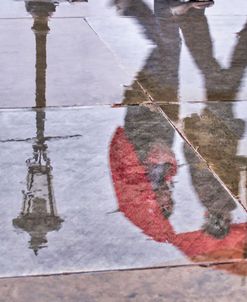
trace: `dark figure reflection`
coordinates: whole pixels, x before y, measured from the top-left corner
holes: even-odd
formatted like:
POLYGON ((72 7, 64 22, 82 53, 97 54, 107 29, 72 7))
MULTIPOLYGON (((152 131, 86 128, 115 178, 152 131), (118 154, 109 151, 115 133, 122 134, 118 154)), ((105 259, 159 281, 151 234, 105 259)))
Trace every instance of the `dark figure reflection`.
POLYGON ((147 108, 143 107, 133 108, 132 107, 127 109, 124 128, 118 128, 111 144, 110 156, 112 172, 123 171, 122 175, 116 175, 116 178, 120 177, 119 181, 127 181, 130 186, 125 192, 131 199, 132 193, 136 196, 137 206, 142 206, 146 201, 145 195, 148 199, 149 194, 153 195, 161 210, 165 217, 169 217, 173 210, 173 201, 171 197, 172 185, 172 179, 177 170, 177 165, 174 153, 172 151, 172 147, 174 131, 172 127, 166 123, 160 114, 151 111, 147 108), (118 158, 123 151, 122 159, 118 158))
MULTIPOLYGON (((186 145, 184 149, 185 155, 190 165, 189 169, 192 180, 192 186, 195 190, 199 200, 202 204, 200 211, 203 211, 204 221, 200 229, 196 228, 192 231, 177 232, 173 225, 172 215, 175 211, 172 192, 175 185, 174 178, 179 168, 172 147, 174 136, 174 130, 167 120, 160 113, 143 106, 137 107, 128 107, 124 127, 116 130, 110 145, 110 163, 113 182, 118 201, 119 209, 129 220, 155 241, 169 243, 175 246, 192 260, 196 262, 205 261, 217 261, 235 258, 240 259, 246 259, 247 239, 247 223, 232 223, 232 211, 236 209, 236 204, 230 196, 209 170, 206 165, 199 161, 192 149, 186 145)), ((190 207, 190 204, 183 204, 184 207, 190 207)), ((186 192, 191 188, 186 188, 186 192)))
MULTIPOLYGON (((142 27, 145 35, 155 46, 144 67, 138 74, 136 79, 151 95, 155 101, 167 103, 162 108, 168 117, 173 121, 177 121, 179 117, 179 65, 181 46, 180 29, 187 46, 194 60, 201 72, 205 80, 205 89, 208 102, 206 107, 200 116, 195 114, 191 117, 184 120, 184 131, 189 140, 200 153, 211 165, 215 171, 225 183, 235 196, 239 196, 240 173, 246 171, 247 163, 246 157, 237 156, 238 141, 243 137, 245 129, 245 122, 234 117, 234 101, 237 97, 246 68, 247 56, 247 23, 238 34, 238 39, 231 60, 229 68, 222 68, 215 58, 213 52, 213 43, 210 34, 205 9, 213 4, 213 1, 198 3, 193 2, 183 3, 177 0, 154 0, 154 12, 141 0, 115 0, 115 4, 123 15, 134 17, 142 27)), ((124 102, 128 103, 128 97, 124 102)))
MULTIPOLYGON (((42 248, 47 247, 47 234, 52 231, 60 229, 63 220, 58 216, 53 188, 52 177, 52 167, 49 159, 47 155, 47 151, 48 147, 46 143, 45 130, 45 123, 46 115, 43 109, 36 110, 36 137, 33 146, 33 157, 27 160, 28 173, 27 176, 27 187, 23 194, 23 204, 21 212, 17 218, 13 220, 13 225, 27 232, 30 236, 29 246, 34 252, 38 256, 38 251, 42 248)), ((53 1, 49 2, 26 1, 26 10, 33 16, 34 22, 32 29, 35 35, 36 45, 36 107, 46 107, 46 70, 47 66, 46 59, 46 40, 49 30, 48 23, 48 19, 55 10, 55 5, 53 1)))
MULTIPOLYGON (((159 242, 168 242, 176 246, 194 261, 209 261, 234 258, 245 259, 247 247, 247 231, 245 223, 233 224, 231 214, 236 207, 235 203, 208 169, 195 162, 195 157, 192 151, 185 144, 184 153, 189 166, 193 187, 201 203, 207 210, 205 214, 205 220, 200 230, 184 233, 176 233, 169 219, 174 209, 172 198, 173 177, 177 169, 176 160, 171 148, 174 138, 174 131, 166 121, 156 113, 144 107, 127 109, 124 128, 118 128, 113 138, 110 149, 110 158, 113 181, 118 199, 120 211, 147 235, 159 242)), ((211 40, 205 15, 205 8, 212 5, 212 1, 199 4, 186 3, 181 5, 181 1, 170 1, 160 0, 154 1, 154 13, 142 0, 116 0, 115 3, 123 15, 134 17, 143 28, 145 36, 154 43, 155 47, 142 70, 137 74, 137 80, 151 95, 155 100, 173 104, 164 107, 165 112, 169 118, 175 121, 179 119, 179 78, 178 74, 181 45, 179 30, 183 33, 186 43, 196 62, 200 60, 201 49, 203 60, 202 73, 207 79, 205 84, 209 101, 221 99, 234 99, 241 83, 246 64, 246 44, 245 29, 241 32, 242 36, 238 41, 229 70, 222 70, 213 57, 211 40), (205 35, 201 36, 202 31, 205 35)), ((223 124, 223 131, 227 131, 229 124, 233 127, 235 122, 237 131, 243 131, 243 121, 234 119, 231 103, 219 103, 218 119, 229 123, 223 124)), ((217 146, 213 153, 222 155, 229 146, 218 144, 219 137, 212 136, 213 146, 217 146)), ((232 158, 236 158, 238 140, 231 141, 230 151, 232 158)), ((199 125, 191 125, 191 137, 194 131, 200 137, 199 125)), ((237 175, 234 170, 234 182, 238 182, 237 175)), ((206 106, 212 108, 217 109, 215 104, 206 106)), ((123 102, 128 103, 128 95, 123 102)), ((187 125, 185 120, 185 130, 187 133, 187 125)), ((230 160, 227 153, 225 160, 230 160)), ((225 139, 229 141, 228 134, 225 139)))
MULTIPOLYGON (((147 4, 140 0, 135 0, 131 1, 125 0, 116 0, 115 2, 118 7, 121 7, 121 13, 126 16, 134 17, 142 27, 145 35, 155 46, 142 70, 138 74, 136 80, 149 92, 154 99, 159 101, 174 102, 178 101, 178 91, 179 79, 178 75, 180 51, 181 51, 181 41, 179 33, 179 26, 171 17, 170 7, 168 1, 154 1, 155 11, 154 14, 147 4)), ((176 105, 173 109, 172 118, 177 119, 178 117, 178 106, 176 105)))
MULTIPOLYGON (((231 60, 229 69, 222 68, 214 57, 213 52, 213 46, 206 17, 203 15, 196 18, 192 18, 189 23, 185 18, 178 19, 185 39, 185 42, 205 80, 205 86, 208 102, 206 107, 202 112, 200 116, 195 114, 190 117, 184 119, 184 130, 187 137, 194 146, 199 146, 198 150, 203 157, 211 163, 215 171, 221 178, 235 196, 239 197, 239 187, 241 171, 245 171, 247 167, 247 157, 237 155, 239 140, 244 136, 245 128, 244 120, 238 119, 234 116, 234 102, 237 98, 237 94, 241 86, 241 81, 244 75, 247 63, 247 22, 238 35, 238 39, 231 60), (194 30, 192 35, 189 26, 193 26, 194 30), (199 35, 203 35, 203 39, 200 39, 199 35)), ((247 184, 245 183, 245 191, 247 184)))

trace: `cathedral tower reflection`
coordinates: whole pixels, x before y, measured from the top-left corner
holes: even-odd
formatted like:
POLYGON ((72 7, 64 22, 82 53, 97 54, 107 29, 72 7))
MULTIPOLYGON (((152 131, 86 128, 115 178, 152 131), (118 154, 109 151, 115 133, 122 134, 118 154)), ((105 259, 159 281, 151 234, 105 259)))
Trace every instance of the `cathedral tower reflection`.
MULTIPOLYGON (((39 250, 47 246, 47 234, 52 231, 60 229, 63 221, 59 216, 57 212, 52 180, 52 168, 50 160, 47 155, 48 147, 46 143, 45 130, 45 124, 46 114, 43 109, 37 109, 36 114, 36 137, 33 146, 33 157, 27 160, 27 179, 26 192, 23 190, 23 202, 22 209, 18 217, 13 220, 13 225, 27 232, 30 236, 29 246, 37 256, 39 250)), ((46 59, 46 45, 47 35, 49 31, 48 20, 56 8, 53 1, 48 2, 30 1, 26 1, 26 10, 33 16, 34 22, 32 29, 35 35, 36 45, 36 107, 46 107, 46 70, 47 66, 46 59)))

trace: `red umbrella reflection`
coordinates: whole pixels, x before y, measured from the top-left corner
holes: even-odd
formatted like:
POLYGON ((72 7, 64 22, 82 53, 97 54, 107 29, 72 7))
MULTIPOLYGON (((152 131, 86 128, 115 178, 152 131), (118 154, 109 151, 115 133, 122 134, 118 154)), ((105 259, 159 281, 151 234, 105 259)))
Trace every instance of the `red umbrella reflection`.
MULTIPOLYGON (((164 214, 157 199, 157 195, 154 190, 147 173, 148 161, 157 160, 157 152, 158 148, 153 147, 151 152, 147 157, 146 163, 141 163, 134 146, 129 140, 123 128, 118 128, 112 140, 110 148, 110 163, 113 181, 119 205, 119 210, 134 224, 142 230, 144 234, 159 242, 167 242, 172 244, 177 247, 187 255, 191 260, 196 262, 223 261, 229 261, 232 259, 245 259, 247 242, 246 237, 247 226, 246 223, 235 224, 231 224, 228 234, 224 238, 218 239, 208 234, 203 230, 197 230, 193 232, 179 233, 178 235, 174 230, 169 220, 164 214)), ((164 161, 169 161, 172 167, 164 177, 164 182, 169 182, 176 173, 176 162, 174 157, 172 160, 170 154, 162 156, 164 161)), ((228 270, 236 274, 247 275, 247 269, 239 269, 237 265, 228 266, 228 270)))

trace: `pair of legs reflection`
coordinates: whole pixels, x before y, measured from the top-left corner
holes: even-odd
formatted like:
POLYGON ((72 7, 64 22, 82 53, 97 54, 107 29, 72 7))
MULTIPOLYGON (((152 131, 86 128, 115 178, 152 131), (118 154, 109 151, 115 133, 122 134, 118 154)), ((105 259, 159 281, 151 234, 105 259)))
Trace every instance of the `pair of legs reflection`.
POLYGON ((213 51, 213 46, 206 17, 204 16, 197 19, 192 19, 190 24, 184 19, 179 19, 179 24, 184 36, 185 42, 197 65, 204 77, 206 97, 207 101, 205 109, 201 112, 200 116, 195 114, 189 117, 184 120, 184 130, 187 137, 194 146, 199 146, 199 152, 209 163, 213 165, 215 171, 228 187, 235 196, 239 196, 239 187, 241 171, 246 170, 247 164, 247 159, 243 156, 238 156, 238 147, 239 141, 244 135, 245 129, 245 125, 244 121, 235 117, 234 112, 235 102, 239 92, 246 68, 247 58, 247 24, 245 24, 243 29, 239 32, 237 42, 232 55, 229 68, 222 68, 214 56, 213 51), (191 24, 194 24, 194 33, 191 35, 191 24), (197 38, 201 32, 202 38, 197 38))
MULTIPOLYGON (((130 108, 126 116, 124 129, 118 129, 112 141, 111 148, 111 166, 114 184, 118 198, 120 210, 147 235, 157 241, 173 243, 194 261, 219 259, 228 253, 228 257, 237 257, 244 258, 246 247, 246 227, 245 223, 231 224, 231 213, 236 207, 235 203, 207 169, 195 164, 191 151, 185 144, 184 149, 185 158, 188 164, 193 187, 203 207, 207 209, 205 216, 205 221, 201 229, 191 232, 176 234, 168 218, 173 210, 172 193, 172 177, 168 182, 166 178, 169 173, 176 162, 174 155, 172 160, 164 160, 165 154, 169 154, 168 158, 173 157, 171 149, 174 133, 166 129, 162 132, 157 131, 153 123, 156 119, 153 113, 130 113, 130 108), (156 150, 159 149, 160 156, 158 161, 155 155, 150 155, 150 150, 156 150), (162 133, 167 135, 160 142, 159 137, 155 137, 154 133, 162 133), (170 206, 164 211, 163 205, 170 202, 170 206), (125 149, 128 155, 122 154, 125 149), (163 202, 159 193, 164 196, 163 202), (149 161, 153 156, 156 160, 149 161), (120 158, 125 155, 124 161, 120 158), (141 114, 147 119, 142 119, 141 114), (225 249, 225 254, 220 252, 225 249), (135 127, 141 127, 136 131, 135 127), (132 123, 130 118, 132 114, 132 123)), ((130 1, 122 1, 121 13, 135 18, 142 27, 145 35, 154 44, 154 48, 142 70, 137 74, 137 80, 152 96, 155 100, 168 103, 178 101, 179 78, 178 73, 181 47, 180 30, 189 49, 205 80, 205 90, 209 100, 217 99, 220 95, 224 98, 237 94, 245 67, 244 50, 246 46, 245 28, 242 32, 235 48, 230 68, 226 71, 222 69, 214 57, 212 40, 209 31, 207 19, 204 14, 205 10, 197 7, 187 6, 186 11, 187 15, 176 16, 176 5, 179 1, 154 1, 154 13, 142 0, 130 1)), ((179 105, 171 105, 165 113, 173 120, 178 120, 179 105)), ((236 158, 236 147, 237 141, 235 141, 232 155, 236 158)), ((219 107, 218 111, 219 119, 224 115, 219 107)), ((234 119, 230 106, 230 116, 234 119)), ((161 120, 159 124, 164 125, 165 121, 161 120)), ((134 109, 141 112, 144 108, 134 109)), ((223 131, 228 126, 223 124, 223 131)), ((219 154, 224 151, 219 149, 219 154)), ((128 103, 127 97, 124 103, 128 103)))
POLYGON ((214 57, 213 50, 213 45, 209 30, 209 27, 204 7, 196 8, 192 6, 188 9, 187 14, 179 16, 174 16, 173 12, 180 1, 158 0, 154 1, 154 13, 142 0, 128 1, 122 0, 121 2, 125 4, 122 14, 135 18, 141 26, 147 39, 153 42, 155 47, 142 70, 138 74, 137 79, 150 93, 156 101, 178 101, 178 96, 179 82, 178 77, 181 43, 179 32, 181 30, 186 44, 194 60, 202 73, 205 80, 205 88, 208 101, 217 100, 232 100, 235 98, 241 83, 246 66, 247 57, 246 53, 247 37, 247 23, 244 27, 238 34, 238 40, 228 69, 223 69, 214 57))
MULTIPOLYGON (((138 74, 136 80, 148 91, 155 101, 173 104, 164 107, 165 112, 170 119, 177 121, 179 117, 179 68, 181 53, 181 40, 179 31, 181 31, 186 45, 203 77, 205 85, 205 92, 208 103, 202 114, 203 120, 197 115, 185 119, 184 130, 186 135, 195 147, 200 146, 199 151, 215 168, 218 174, 236 196, 238 196, 240 173, 246 166, 246 158, 237 156, 238 143, 244 134, 245 125, 243 121, 234 117, 234 103, 227 103, 222 101, 234 101, 240 89, 246 68, 247 56, 247 23, 238 34, 238 38, 231 57, 229 68, 222 68, 214 56, 213 43, 209 29, 208 19, 205 15, 205 7, 209 6, 209 3, 200 3, 200 7, 194 2, 183 4, 179 1, 154 0, 154 13, 143 0, 128 1, 122 0, 117 2, 122 14, 133 17, 138 21, 147 39, 155 45, 143 68, 138 74), (177 12, 183 8, 184 14, 177 12), (211 103, 215 101, 221 104, 211 103)), ((129 103, 128 93, 124 102, 129 103)))

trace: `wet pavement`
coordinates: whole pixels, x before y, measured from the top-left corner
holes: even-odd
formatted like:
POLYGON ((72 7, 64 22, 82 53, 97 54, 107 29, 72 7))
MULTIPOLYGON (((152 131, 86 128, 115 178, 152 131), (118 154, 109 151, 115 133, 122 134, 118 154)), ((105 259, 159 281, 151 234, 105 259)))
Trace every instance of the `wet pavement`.
POLYGON ((2 0, 0 15, 0 60, 1 66, 0 85, 0 202, 2 210, 0 214, 0 301, 155 301, 245 301, 246 292, 247 222, 247 116, 246 112, 247 90, 247 32, 246 28, 247 4, 245 0, 207 2, 201 3, 158 0, 44 1, 2 0))

